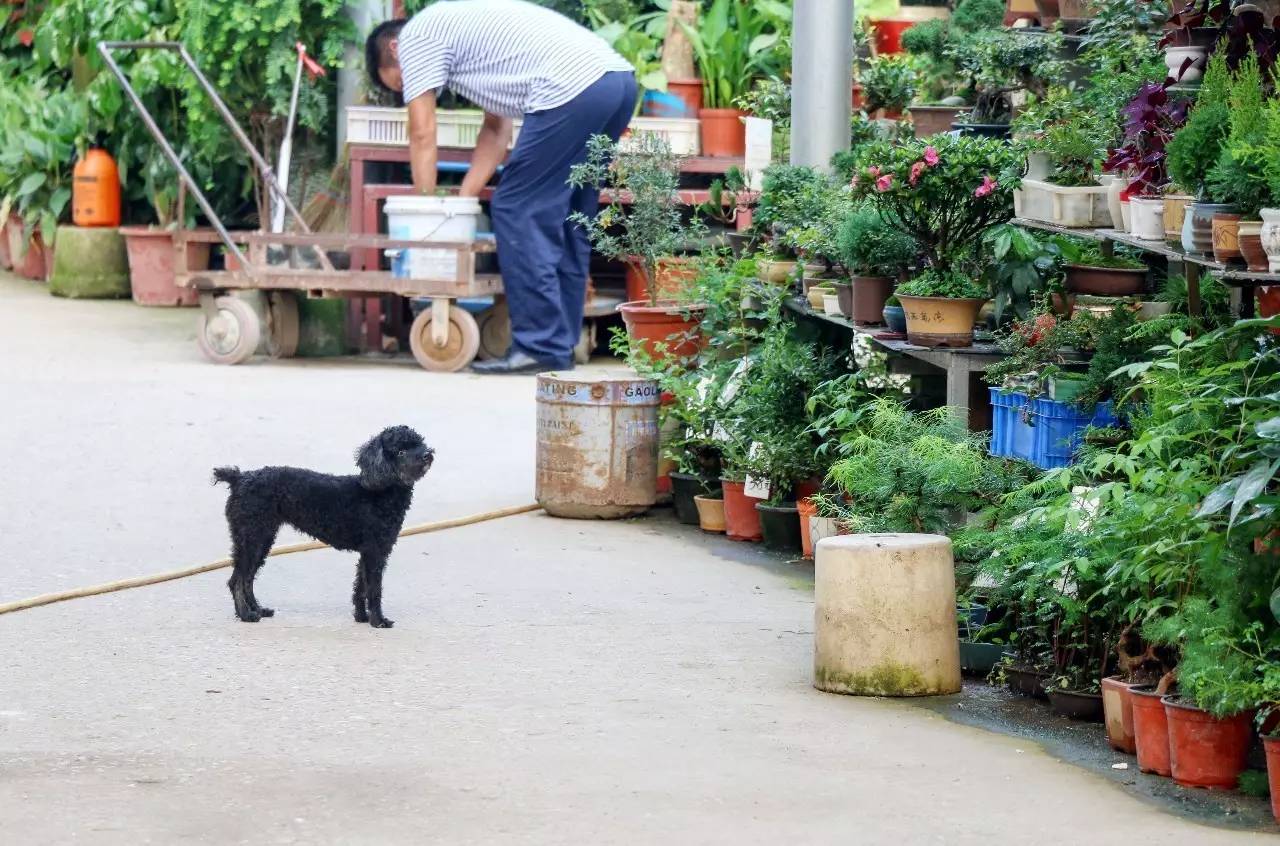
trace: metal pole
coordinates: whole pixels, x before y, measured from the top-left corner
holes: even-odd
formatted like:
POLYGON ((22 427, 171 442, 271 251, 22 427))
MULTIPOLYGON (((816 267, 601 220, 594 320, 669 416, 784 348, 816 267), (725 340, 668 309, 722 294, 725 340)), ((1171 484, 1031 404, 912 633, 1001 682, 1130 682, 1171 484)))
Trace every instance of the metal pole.
MULTIPOLYGON (((290 107, 278 159, 277 173, 281 188, 287 192, 291 165, 292 143, 292 136, 295 126, 301 84, 304 67, 304 55, 299 52, 291 96, 290 107)), ((284 231, 285 211, 281 203, 276 199, 272 204, 271 213, 271 232, 277 234, 284 231)))
POLYGON ((793 31, 791 163, 797 165, 807 165, 830 171, 830 160, 835 153, 848 149, 850 142, 852 65, 853 0, 795 0, 793 31))

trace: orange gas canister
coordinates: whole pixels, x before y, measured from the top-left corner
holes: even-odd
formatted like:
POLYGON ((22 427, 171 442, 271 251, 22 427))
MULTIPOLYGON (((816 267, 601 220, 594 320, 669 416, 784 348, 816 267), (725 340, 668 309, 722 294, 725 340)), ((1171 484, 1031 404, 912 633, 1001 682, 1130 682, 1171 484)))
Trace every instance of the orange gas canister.
POLYGON ((72 199, 74 224, 83 227, 115 227, 121 224, 121 192, 118 169, 116 163, 110 154, 99 148, 90 148, 73 169, 73 186, 72 199))

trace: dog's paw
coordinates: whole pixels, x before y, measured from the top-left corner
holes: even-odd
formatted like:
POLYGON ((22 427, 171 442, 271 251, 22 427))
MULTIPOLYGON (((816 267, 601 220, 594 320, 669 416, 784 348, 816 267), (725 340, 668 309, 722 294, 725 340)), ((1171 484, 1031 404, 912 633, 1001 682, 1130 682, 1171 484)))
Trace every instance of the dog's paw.
POLYGON ((386 618, 376 618, 369 621, 370 625, 375 628, 392 628, 394 625, 394 621, 386 618))
POLYGON ((250 611, 239 615, 239 619, 243 622, 250 623, 255 623, 260 621, 262 616, 260 612, 256 611, 250 611))
POLYGON ((260 607, 259 612, 261 617, 266 618, 273 617, 275 613, 274 609, 269 608, 265 607, 260 607))
POLYGON ((369 618, 367 612, 363 611, 355 611, 353 616, 356 623, 369 623, 369 618))

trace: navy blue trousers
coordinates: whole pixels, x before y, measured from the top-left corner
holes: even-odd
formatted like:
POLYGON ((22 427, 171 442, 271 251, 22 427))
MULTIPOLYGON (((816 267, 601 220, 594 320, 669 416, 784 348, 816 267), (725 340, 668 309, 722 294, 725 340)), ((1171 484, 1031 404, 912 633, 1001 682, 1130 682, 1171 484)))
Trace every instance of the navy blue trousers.
POLYGON ((617 141, 630 121, 636 100, 636 83, 632 72, 609 72, 564 106, 525 115, 518 140, 507 162, 491 204, 491 216, 502 276, 510 312, 514 348, 556 367, 568 367, 581 332, 591 247, 584 229, 566 218, 575 211, 593 218, 598 210, 598 189, 592 187, 574 188, 567 183, 571 167, 585 160, 590 136, 603 134, 617 141))

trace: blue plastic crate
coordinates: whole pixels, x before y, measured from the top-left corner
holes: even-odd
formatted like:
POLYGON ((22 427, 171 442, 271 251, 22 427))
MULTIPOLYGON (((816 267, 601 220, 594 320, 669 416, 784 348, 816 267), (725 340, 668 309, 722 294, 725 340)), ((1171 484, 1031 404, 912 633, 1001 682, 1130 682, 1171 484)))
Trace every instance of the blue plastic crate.
POLYGON ((990 388, 993 411, 993 433, 990 451, 992 455, 1022 459, 1046 470, 1068 466, 1081 442, 1085 428, 1115 426, 1117 422, 1111 401, 1099 403, 1088 413, 1073 405, 1044 398, 1029 399, 1024 393, 1002 392, 997 388, 990 388))

